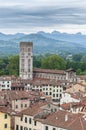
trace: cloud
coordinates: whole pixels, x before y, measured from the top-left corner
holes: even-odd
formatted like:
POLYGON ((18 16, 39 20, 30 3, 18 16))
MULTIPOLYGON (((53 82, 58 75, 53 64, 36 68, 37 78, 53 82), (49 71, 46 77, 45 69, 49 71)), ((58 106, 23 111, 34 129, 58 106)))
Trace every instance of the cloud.
MULTIPOLYGON (((10 29, 17 28, 15 29, 21 28, 21 29, 41 28, 52 28, 56 27, 60 25, 60 26, 67 25, 86 25, 86 10, 84 6, 84 4, 82 9, 82 4, 80 6, 81 1, 80 0, 71 0, 73 1, 66 0, 62 0, 59 2, 58 0, 53 0, 53 2, 48 0, 41 0, 41 3, 40 0, 29 0, 29 3, 28 0, 20 0, 12 2, 11 0, 7 0, 8 4, 9 5, 4 5, 3 1, 5 0, 0 0, 2 6, 0 6, 0 28, 4 29, 6 28, 10 29), (60 2, 64 1, 64 4, 60 2), (75 3, 70 3, 73 2, 75 1, 75 3), (34 3, 32 2, 35 1, 34 3), (10 2, 10 6, 9 4, 10 2)), ((82 3, 85 2, 82 0, 82 1, 82 3)))
POLYGON ((17 24, 15 25, 19 24, 20 27, 22 24, 22 23, 26 25, 27 24, 32 24, 32 26, 39 25, 39 26, 44 25, 44 26, 56 24, 65 24, 63 23, 68 24, 86 24, 86 11, 85 9, 71 8, 57 8, 56 6, 52 7, 52 5, 50 8, 46 7, 32 8, 31 7, 27 8, 23 8, 15 7, 16 6, 8 8, 0 8, 0 22, 4 24, 8 23, 11 24, 9 23, 13 24, 17 24))
POLYGON ((16 1, 8 0, 0 0, 0 5, 23 5, 24 6, 29 5, 27 6, 31 5, 30 6, 36 5, 34 6, 38 6, 45 5, 43 6, 49 5, 47 6, 52 5, 60 6, 61 4, 61 8, 63 6, 71 6, 69 7, 77 6, 75 7, 80 6, 78 7, 84 6, 85 8, 86 1, 84 0, 52 0, 54 1, 50 0, 14 0, 16 1))

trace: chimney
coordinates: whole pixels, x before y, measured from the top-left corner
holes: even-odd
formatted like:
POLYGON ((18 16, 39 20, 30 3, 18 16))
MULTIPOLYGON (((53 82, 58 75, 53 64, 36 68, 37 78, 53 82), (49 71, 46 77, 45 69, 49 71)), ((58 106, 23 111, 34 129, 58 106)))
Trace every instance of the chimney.
POLYGON ((56 121, 58 118, 59 117, 56 117, 56 121))
POLYGON ((65 118, 65 122, 68 121, 68 115, 66 113, 65 118))

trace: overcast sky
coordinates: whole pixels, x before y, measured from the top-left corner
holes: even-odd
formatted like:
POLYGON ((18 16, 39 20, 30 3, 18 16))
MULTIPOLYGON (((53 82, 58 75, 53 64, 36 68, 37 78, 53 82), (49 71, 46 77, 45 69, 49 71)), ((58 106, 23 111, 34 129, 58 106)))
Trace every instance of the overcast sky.
POLYGON ((81 32, 86 34, 86 0, 0 0, 0 32, 7 33, 15 33, 19 32, 28 33, 40 31, 51 32, 55 30, 62 32, 74 33, 81 32))

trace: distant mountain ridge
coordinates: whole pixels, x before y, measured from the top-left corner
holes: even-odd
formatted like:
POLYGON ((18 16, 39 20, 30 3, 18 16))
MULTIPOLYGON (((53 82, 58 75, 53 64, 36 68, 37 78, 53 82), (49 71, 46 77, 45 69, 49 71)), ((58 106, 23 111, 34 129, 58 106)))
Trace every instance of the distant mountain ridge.
POLYGON ((70 54, 82 53, 86 53, 86 35, 80 34, 82 33, 71 34, 65 33, 61 33, 57 31, 53 31, 52 33, 46 33, 42 31, 39 32, 30 34, 19 33, 13 34, 6 34, 0 33, 0 54, 3 55, 11 55, 18 54, 19 52, 19 43, 22 41, 29 41, 33 42, 34 52, 34 54, 39 54, 50 53, 65 54, 65 53, 70 54))

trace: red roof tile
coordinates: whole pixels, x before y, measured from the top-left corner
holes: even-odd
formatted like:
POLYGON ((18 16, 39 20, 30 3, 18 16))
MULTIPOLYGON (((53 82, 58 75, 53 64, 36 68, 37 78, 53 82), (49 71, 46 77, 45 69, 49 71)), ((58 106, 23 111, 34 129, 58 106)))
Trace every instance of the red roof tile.
POLYGON ((47 69, 35 68, 34 68, 33 72, 44 73, 59 74, 65 74, 65 71, 63 70, 57 70, 47 69))

